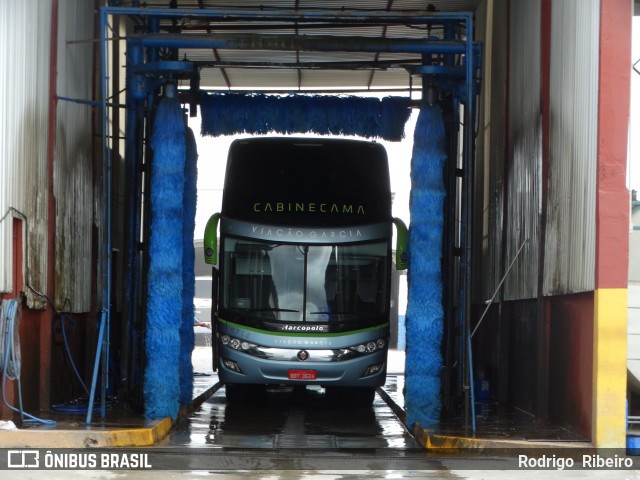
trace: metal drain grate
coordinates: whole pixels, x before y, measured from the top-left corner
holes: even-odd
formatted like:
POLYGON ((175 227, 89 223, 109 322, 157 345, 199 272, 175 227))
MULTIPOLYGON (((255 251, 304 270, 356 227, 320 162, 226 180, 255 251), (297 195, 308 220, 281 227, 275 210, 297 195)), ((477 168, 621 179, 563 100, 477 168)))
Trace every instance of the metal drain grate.
POLYGON ((331 435, 315 435, 293 434, 277 434, 274 444, 275 448, 292 449, 333 449, 337 448, 335 436, 331 435))

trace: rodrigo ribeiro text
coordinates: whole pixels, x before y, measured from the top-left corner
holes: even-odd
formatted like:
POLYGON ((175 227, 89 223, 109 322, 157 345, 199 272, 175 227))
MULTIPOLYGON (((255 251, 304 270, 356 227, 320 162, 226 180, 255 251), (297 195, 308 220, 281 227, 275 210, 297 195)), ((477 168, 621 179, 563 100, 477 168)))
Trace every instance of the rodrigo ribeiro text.
POLYGON ((518 467, 525 469, 551 469, 562 470, 575 468, 594 469, 630 469, 634 468, 634 462, 632 458, 617 455, 607 456, 603 456, 595 454, 590 455, 582 454, 582 462, 576 468, 576 463, 574 459, 570 457, 564 457, 553 455, 542 455, 538 457, 531 457, 527 455, 521 454, 518 457, 518 467))

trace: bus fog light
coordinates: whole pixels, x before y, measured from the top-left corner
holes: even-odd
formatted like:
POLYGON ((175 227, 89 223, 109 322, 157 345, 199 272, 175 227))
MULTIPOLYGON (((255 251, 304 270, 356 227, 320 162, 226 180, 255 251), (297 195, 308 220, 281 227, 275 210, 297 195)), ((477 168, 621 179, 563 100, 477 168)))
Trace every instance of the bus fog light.
POLYGON ((373 375, 378 373, 382 370, 383 366, 383 364, 376 364, 374 365, 370 365, 365 371, 363 375, 363 377, 365 377, 373 375))
POLYGON ((223 359, 223 365, 230 370, 231 370, 237 373, 242 373, 242 371, 240 367, 236 362, 231 360, 223 359))

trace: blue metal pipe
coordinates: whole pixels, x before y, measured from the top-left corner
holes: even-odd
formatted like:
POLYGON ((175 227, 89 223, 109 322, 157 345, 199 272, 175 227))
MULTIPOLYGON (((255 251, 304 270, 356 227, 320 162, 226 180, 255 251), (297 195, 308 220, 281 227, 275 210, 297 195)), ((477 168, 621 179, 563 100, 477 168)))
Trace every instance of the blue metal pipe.
MULTIPOLYGON (((148 20, 148 31, 154 33, 160 33, 160 16, 150 16, 148 20)), ((154 62, 158 61, 159 57, 157 48, 150 48, 147 52, 147 56, 148 62, 154 62)))
MULTIPOLYGON (((102 361, 103 368, 102 373, 102 382, 101 415, 104 419, 106 415, 106 386, 108 382, 108 366, 110 338, 110 331, 112 264, 112 212, 111 207, 112 173, 111 148, 106 148, 105 157, 105 165, 104 180, 105 186, 103 195, 105 214, 104 216, 106 235, 104 262, 104 283, 102 287, 103 293, 102 304, 105 312, 104 319, 104 331, 103 344, 104 355, 102 361)), ((103 96, 105 103, 105 108, 108 92, 107 85, 108 81, 105 74, 104 83, 104 91, 103 96)), ((104 64, 106 73, 108 68, 106 50, 106 43, 103 41, 104 64)), ((105 131, 105 146, 107 146, 106 141, 106 128, 105 131)))
POLYGON ((146 8, 112 7, 101 7, 101 10, 110 15, 144 15, 174 18, 183 17, 205 17, 212 20, 239 21, 292 22, 364 23, 387 24, 391 23, 402 24, 442 24, 446 22, 467 22, 472 18, 473 14, 469 12, 439 12, 417 15, 413 12, 396 13, 392 12, 373 12, 369 13, 355 10, 344 10, 339 12, 321 9, 300 11, 300 10, 258 9, 236 9, 230 8, 208 9, 180 9, 146 8))
POLYGON ((470 394, 471 420, 472 431, 475 435, 476 431, 476 422, 475 399, 475 384, 474 379, 473 356, 471 336, 467 331, 467 343, 469 362, 469 367, 470 389, 469 396, 470 394))
POLYGON ((71 98, 67 97, 60 96, 56 96, 56 99, 59 100, 75 103, 87 105, 92 106, 102 106, 103 104, 102 102, 98 101, 92 101, 88 100, 71 98))
POLYGON ((97 370, 101 355, 103 359, 102 392, 101 414, 104 418, 106 411, 106 386, 108 374, 107 361, 104 357, 109 355, 111 280, 112 275, 111 266, 112 251, 111 232, 111 177, 112 173, 111 156, 111 150, 108 143, 108 112, 107 108, 108 88, 108 68, 107 51, 108 25, 106 12, 101 11, 100 22, 100 32, 101 36, 100 55, 102 69, 101 88, 102 134, 102 210, 103 232, 103 247, 101 267, 102 274, 101 279, 101 301, 102 309, 99 338, 96 350, 96 356, 90 396, 90 405, 87 416, 87 423, 91 422, 92 411, 97 379, 97 370))
POLYGON ((472 36, 473 32, 473 20, 469 19, 466 25, 466 43, 467 47, 465 88, 463 93, 466 97, 461 99, 465 104, 463 159, 463 182, 462 225, 464 234, 462 238, 463 258, 463 278, 462 283, 464 304, 462 304, 464 321, 464 334, 466 338, 468 351, 468 378, 465 380, 469 382, 470 411, 472 427, 474 432, 476 423, 475 412, 475 405, 472 344, 471 346, 471 279, 472 243, 472 229, 473 185, 474 173, 473 169, 474 149, 475 112, 474 81, 473 75, 474 71, 474 61, 472 36))
POLYGON ((147 82, 142 72, 138 72, 137 69, 144 64, 144 55, 142 47, 138 42, 134 42, 127 40, 127 93, 131 100, 141 100, 145 98, 147 91, 147 82))
MULTIPOLYGON (((102 345, 104 341, 104 336, 105 326, 107 322, 107 312, 103 310, 102 312, 95 358, 90 393, 89 398, 89 402, 86 420, 87 425, 91 423, 92 419, 93 408, 98 374, 98 370, 100 362, 102 349, 102 345)), ((104 405, 105 400, 103 397, 102 401, 104 405)))
POLYGON ((464 54, 468 50, 464 42, 450 41, 440 41, 420 39, 397 39, 373 37, 343 37, 313 36, 261 35, 257 34, 243 35, 236 34, 210 35, 186 35, 157 34, 151 35, 130 36, 131 41, 139 41, 142 46, 156 48, 229 49, 256 50, 285 50, 364 52, 416 53, 437 54, 445 53, 454 54, 464 54))
POLYGON ((127 42, 127 114, 125 130, 125 167, 127 171, 125 189, 126 206, 128 215, 126 256, 127 266, 125 275, 124 304, 125 325, 122 332, 123 344, 123 379, 127 389, 131 390, 131 383, 135 377, 135 366, 131 363, 136 361, 136 322, 139 300, 139 241, 141 224, 139 207, 141 203, 140 173, 138 166, 141 154, 139 147, 143 117, 143 105, 147 90, 147 83, 144 75, 135 73, 134 67, 143 63, 143 49, 137 44, 131 44, 127 42))
POLYGON ((435 65, 411 65, 404 68, 413 75, 439 75, 443 76, 464 78, 466 73, 465 67, 459 67, 435 65))

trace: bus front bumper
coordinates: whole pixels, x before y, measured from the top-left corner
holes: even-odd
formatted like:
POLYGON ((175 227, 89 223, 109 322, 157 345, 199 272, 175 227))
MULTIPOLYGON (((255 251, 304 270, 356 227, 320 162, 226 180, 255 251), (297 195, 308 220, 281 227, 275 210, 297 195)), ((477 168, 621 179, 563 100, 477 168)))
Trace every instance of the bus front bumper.
MULTIPOLYGON (((371 387, 381 386, 385 384, 387 362, 387 354, 386 350, 379 351, 342 361, 314 361, 314 350, 307 350, 310 359, 303 361, 295 360, 281 361, 267 360, 225 347, 219 349, 219 377, 222 382, 228 384, 304 385, 371 387)), ((299 350, 292 349, 293 359, 299 350)))

